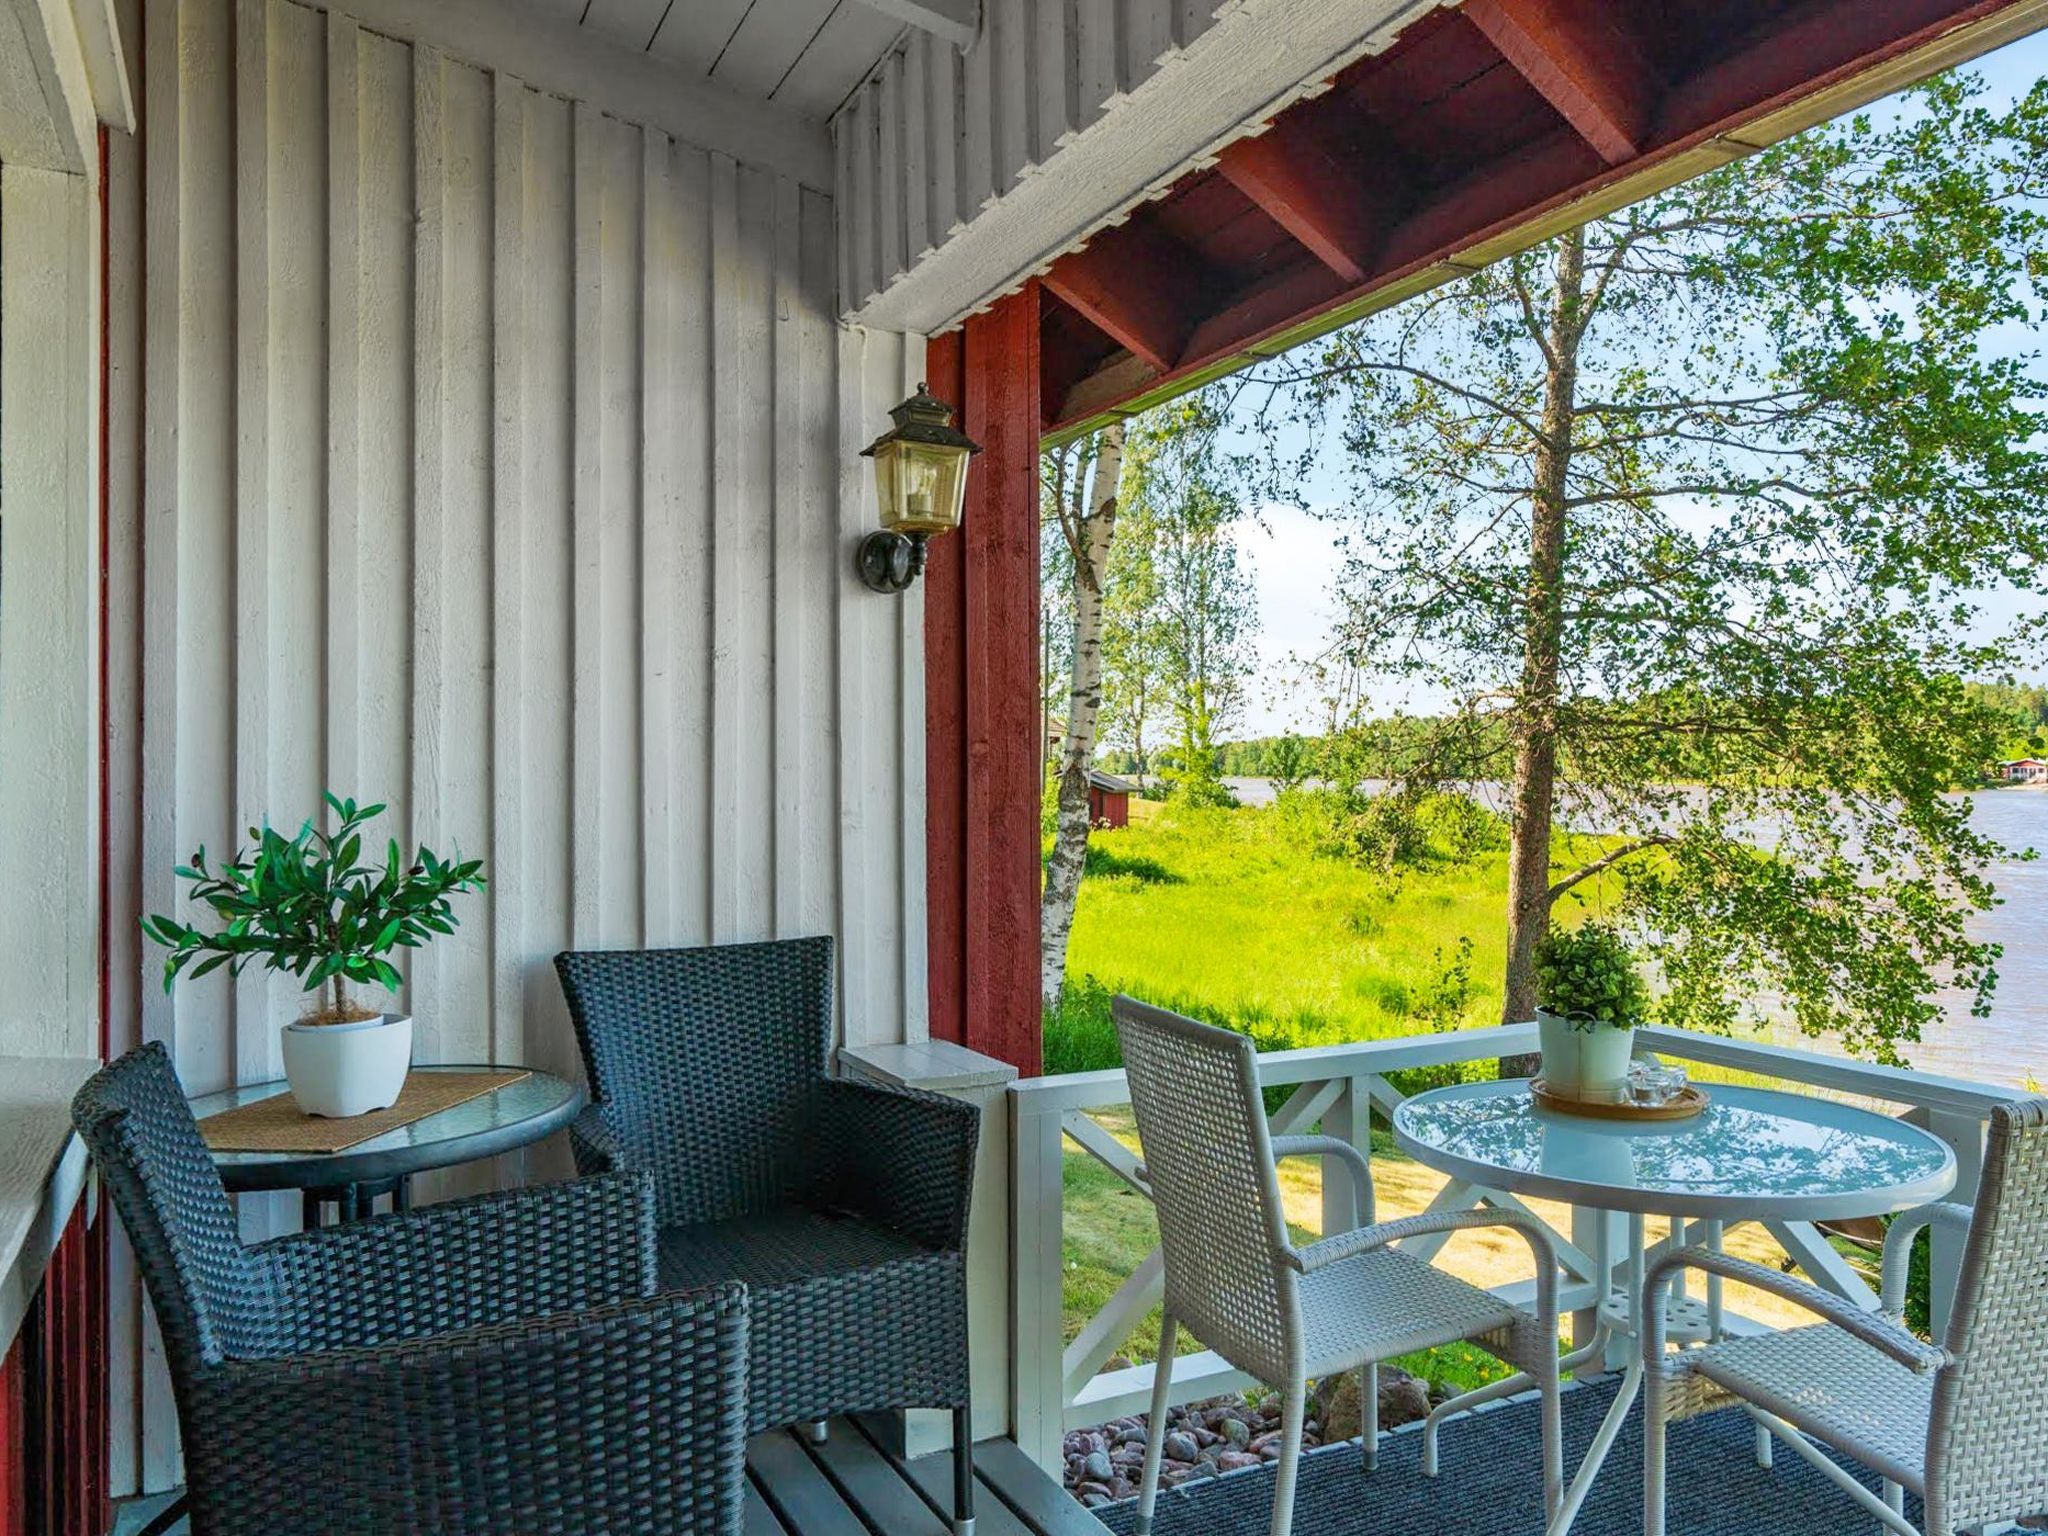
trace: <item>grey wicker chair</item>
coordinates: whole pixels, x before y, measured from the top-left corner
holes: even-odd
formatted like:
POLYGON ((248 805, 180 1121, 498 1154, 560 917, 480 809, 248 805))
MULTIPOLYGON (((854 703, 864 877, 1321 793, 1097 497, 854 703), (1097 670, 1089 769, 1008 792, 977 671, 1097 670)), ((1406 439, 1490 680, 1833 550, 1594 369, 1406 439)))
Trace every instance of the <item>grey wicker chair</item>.
MULTIPOLYGON (((1164 1261, 1165 1299, 1159 1359, 1170 1362, 1183 1326, 1239 1370, 1284 1390, 1283 1435, 1271 1522, 1272 1536, 1289 1536, 1309 1378, 1361 1370, 1365 1466, 1375 1457, 1376 1364, 1389 1357, 1466 1339, 1515 1366, 1540 1388, 1546 1518, 1556 1514, 1562 1487, 1555 1255, 1544 1229, 1525 1217, 1489 1211, 1463 1211, 1374 1223, 1369 1163, 1351 1143, 1319 1136, 1272 1138, 1264 1112, 1256 1053, 1249 1039, 1121 996, 1113 1004, 1142 1151, 1143 1173, 1156 1205, 1164 1261), (1534 1317, 1391 1246, 1403 1238, 1474 1227, 1507 1227, 1527 1240, 1536 1262, 1537 1310, 1534 1317), (1297 1249, 1287 1230, 1273 1159, 1290 1156, 1333 1157, 1348 1165, 1359 1200, 1357 1228, 1297 1249)), ((1155 1510, 1171 1371, 1156 1371, 1136 1531, 1147 1536, 1155 1510)))
POLYGON ((973 1517, 964 1248, 979 1116, 975 1107, 946 1098, 828 1077, 834 948, 828 937, 675 950, 566 952, 555 959, 588 1072, 594 1102, 571 1127, 580 1170, 645 1170, 655 1178, 661 1276, 669 1286, 741 1279, 751 1298, 750 1423, 756 1429, 822 1422, 835 1414, 916 1407, 950 1408, 955 1421, 955 1527, 969 1529, 973 1517))
POLYGON ((742 1288, 724 1284, 689 1295, 656 1295, 651 1190, 645 1178, 608 1177, 483 1197, 248 1246, 162 1046, 150 1043, 103 1069, 76 1094, 73 1119, 125 1224, 161 1327, 180 1419, 193 1536, 494 1536, 507 1531, 583 1536, 736 1536, 741 1527, 747 1303, 742 1288))
POLYGON ((1994 1109, 1974 1208, 1945 1202, 1897 1217, 1886 1236, 1878 1314, 1778 1271, 1703 1249, 1683 1249, 1652 1266, 1646 1296, 1645 1536, 1664 1536, 1666 1425, 1672 1420, 1742 1401, 1768 1430, 1829 1477, 1888 1530, 1919 1536, 1902 1511, 1907 1488, 1923 1498, 1926 1536, 1944 1536, 2048 1511, 2048 1102, 2035 1098, 1994 1109), (1739 1281, 1799 1303, 1824 1322, 1667 1354, 1664 1320, 1668 1282, 1684 1267, 1739 1281), (1919 1232, 1940 1223, 1968 1234, 1947 1328, 1939 1345, 1919 1340, 1901 1322, 1911 1248, 1919 1232), (1882 1501, 1810 1442, 1808 1436, 1877 1471, 1886 1485, 1882 1501))

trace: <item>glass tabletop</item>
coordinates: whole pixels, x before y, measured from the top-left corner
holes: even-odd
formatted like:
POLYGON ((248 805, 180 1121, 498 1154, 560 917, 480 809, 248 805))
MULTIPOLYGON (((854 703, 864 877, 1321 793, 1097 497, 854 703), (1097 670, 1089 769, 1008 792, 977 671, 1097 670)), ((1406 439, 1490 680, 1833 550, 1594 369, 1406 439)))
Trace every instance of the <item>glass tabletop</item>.
MULTIPOLYGON (((214 1151, 212 1157, 229 1190, 298 1188, 313 1184, 339 1184, 389 1178, 495 1155, 539 1140, 571 1120, 584 1101, 584 1089, 569 1080, 537 1069, 529 1069, 526 1077, 334 1153, 214 1151)), ((289 1091, 287 1082, 279 1080, 230 1089, 191 1100, 191 1110, 196 1120, 289 1091)), ((492 1065, 414 1066, 413 1072, 473 1072, 517 1069, 492 1065)))
POLYGON ((1704 1085, 1711 1101, 1700 1115, 1678 1122, 1629 1123, 1581 1117, 1537 1107, 1523 1081, 1498 1081, 1433 1090, 1404 1101, 1392 1115, 1396 1143, 1426 1165, 1479 1185, 1609 1210, 1693 1217, 1840 1219, 1884 1214, 1939 1198, 1952 1188, 1957 1173, 1949 1146, 1922 1130, 1874 1111, 1810 1096, 1733 1085, 1704 1085))

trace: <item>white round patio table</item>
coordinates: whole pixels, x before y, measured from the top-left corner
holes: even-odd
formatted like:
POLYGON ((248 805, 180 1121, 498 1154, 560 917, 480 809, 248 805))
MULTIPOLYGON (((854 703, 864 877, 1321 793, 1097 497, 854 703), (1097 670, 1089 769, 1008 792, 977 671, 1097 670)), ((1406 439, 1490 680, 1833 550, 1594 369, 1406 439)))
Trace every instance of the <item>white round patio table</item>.
MULTIPOLYGON (((1672 1217, 1672 1234, 1659 1248, 1696 1240, 1718 1249, 1726 1225, 1735 1222, 1841 1220, 1887 1214, 1941 1198, 1957 1179, 1954 1153, 1944 1142, 1915 1127, 1873 1111, 1816 1097, 1748 1087, 1708 1084, 1709 1105, 1692 1119, 1672 1122, 1617 1121, 1557 1112, 1536 1105, 1524 1080, 1455 1085, 1416 1095, 1395 1108, 1391 1123, 1396 1143, 1419 1162, 1474 1186, 1623 1214, 1629 1227, 1624 1263, 1616 1264, 1606 1219, 1598 1222, 1592 1264, 1601 1292, 1594 1338, 1562 1362, 1570 1370, 1604 1359, 1612 1337, 1638 1337, 1647 1267, 1644 1215, 1672 1217)), ((1631 1353, 1620 1388, 1550 1528, 1550 1536, 1568 1531, 1640 1391, 1643 1369, 1639 1351, 1631 1353)), ((1723 1327, 1720 1278, 1709 1277, 1704 1305, 1675 1294, 1669 1310, 1674 1339, 1717 1339, 1723 1327)), ((1451 1411, 1522 1387, 1510 1380, 1444 1405, 1451 1411)), ((1425 1469, 1434 1463, 1434 1422, 1425 1434, 1425 1469)), ((1759 1456, 1767 1456, 1767 1437, 1759 1430, 1759 1456)))

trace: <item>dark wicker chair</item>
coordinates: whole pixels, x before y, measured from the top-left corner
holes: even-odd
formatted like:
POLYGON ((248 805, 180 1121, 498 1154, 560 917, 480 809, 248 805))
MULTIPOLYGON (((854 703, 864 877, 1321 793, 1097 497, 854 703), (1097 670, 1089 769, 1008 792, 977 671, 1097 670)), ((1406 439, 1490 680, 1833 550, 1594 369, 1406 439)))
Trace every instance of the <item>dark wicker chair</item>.
POLYGON ((338 1536, 667 1533, 737 1536, 741 1526, 748 1301, 738 1285, 656 1296, 651 1188, 646 1178, 608 1177, 485 1197, 247 1246, 165 1051, 155 1043, 127 1054, 80 1089, 72 1111, 130 1236, 161 1326, 181 1421, 193 1536, 338 1536))
POLYGON ((816 1423, 837 1414, 916 1407, 951 1408, 955 1424, 956 1527, 972 1520, 964 1247, 979 1111, 955 1100, 827 1077, 832 1030, 833 941, 814 938, 683 950, 563 953, 555 960, 590 1078, 593 1101, 571 1128, 579 1170, 647 1170, 655 1178, 661 1281, 679 1287, 735 1278, 748 1284, 751 1304, 749 1416, 754 1429, 816 1423))

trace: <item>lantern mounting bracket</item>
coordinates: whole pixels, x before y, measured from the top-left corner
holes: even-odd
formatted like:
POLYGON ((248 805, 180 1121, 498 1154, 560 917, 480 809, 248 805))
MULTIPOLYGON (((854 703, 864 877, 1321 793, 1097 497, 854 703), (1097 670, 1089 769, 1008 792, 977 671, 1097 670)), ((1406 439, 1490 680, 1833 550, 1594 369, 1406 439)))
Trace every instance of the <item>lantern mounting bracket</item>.
POLYGON ((920 534, 900 534, 878 529, 863 538, 857 553, 857 571, 867 589, 884 594, 902 594, 914 584, 925 568, 927 537, 920 534))

